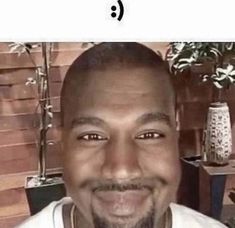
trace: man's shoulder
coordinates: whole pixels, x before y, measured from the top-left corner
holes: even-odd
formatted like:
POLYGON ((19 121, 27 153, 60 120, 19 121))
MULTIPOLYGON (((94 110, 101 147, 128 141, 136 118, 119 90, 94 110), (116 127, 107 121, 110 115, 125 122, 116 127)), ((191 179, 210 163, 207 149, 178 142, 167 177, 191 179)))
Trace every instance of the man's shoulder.
POLYGON ((65 197, 58 201, 54 201, 52 202, 42 210, 33 216, 32 216, 27 219, 21 224, 14 228, 33 228, 31 227, 38 228, 46 228, 44 227, 50 228, 59 227, 63 227, 62 210, 62 206, 71 202, 71 200, 69 197, 65 197), (54 224, 57 223, 58 225, 54 224))
POLYGON ((207 227, 214 228, 226 228, 226 226, 216 220, 211 218, 196 211, 187 207, 180 205, 172 203, 170 206, 172 211, 173 221, 173 228, 187 227, 194 228, 203 228, 207 227))

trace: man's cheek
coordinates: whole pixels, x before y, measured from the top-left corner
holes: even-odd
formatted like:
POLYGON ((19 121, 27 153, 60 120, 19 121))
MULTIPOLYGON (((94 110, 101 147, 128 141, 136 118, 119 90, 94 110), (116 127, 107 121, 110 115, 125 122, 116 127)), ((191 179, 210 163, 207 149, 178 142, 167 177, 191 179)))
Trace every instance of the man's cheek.
POLYGON ((148 164, 149 165, 145 165, 148 169, 148 171, 149 175, 150 175, 157 178, 163 185, 178 185, 178 184, 180 177, 180 167, 178 163, 178 159, 175 159, 172 157, 168 159, 163 157, 154 159, 150 157, 147 159, 146 160, 146 164, 148 164))

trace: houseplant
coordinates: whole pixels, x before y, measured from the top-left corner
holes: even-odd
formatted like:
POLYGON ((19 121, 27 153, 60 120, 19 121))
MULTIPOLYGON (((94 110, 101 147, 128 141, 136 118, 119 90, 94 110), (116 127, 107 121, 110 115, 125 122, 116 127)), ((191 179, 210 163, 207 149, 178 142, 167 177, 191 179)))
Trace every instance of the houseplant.
MULTIPOLYGON (((185 157, 181 158, 182 170, 182 177, 178 199, 180 203, 185 204, 194 209, 199 210, 199 189, 200 181, 199 168, 202 160, 207 165, 225 165, 228 163, 231 152, 231 127, 228 107, 226 102, 224 102, 223 96, 235 82, 235 69, 234 65, 235 43, 203 42, 171 42, 166 54, 166 59, 169 65, 169 69, 173 76, 175 78, 183 76, 183 78, 187 80, 189 79, 200 84, 206 83, 208 87, 213 89, 213 101, 209 106, 208 114, 202 145, 202 157, 197 156, 185 157)), ((222 210, 223 202, 223 196, 221 196, 219 200, 220 202, 217 207, 217 214, 220 215, 222 210)))
MULTIPOLYGON (((26 86, 36 86, 38 93, 38 102, 37 109, 35 113, 39 112, 39 124, 38 128, 39 132, 39 136, 37 140, 38 156, 38 174, 34 176, 30 176, 26 178, 25 188, 30 210, 31 214, 35 214, 36 213, 43 208, 53 200, 57 200, 61 198, 66 195, 66 193, 63 181, 61 172, 58 173, 48 174, 46 164, 48 149, 48 145, 54 142, 48 141, 48 133, 52 127, 52 122, 53 116, 51 100, 50 93, 50 82, 49 84, 50 75, 51 57, 54 45, 57 45, 57 43, 32 43, 28 42, 26 43, 14 43, 10 44, 10 51, 18 53, 19 58, 23 54, 28 56, 35 70, 35 75, 28 78, 26 82, 26 86), (33 54, 32 56, 33 51, 37 51, 41 52, 42 57, 40 63, 34 61, 33 54)), ((93 42, 85 42, 81 44, 81 48, 85 49, 97 44, 93 42)))
POLYGON ((169 68, 172 74, 179 75, 184 72, 192 73, 196 73, 200 81, 210 83, 214 86, 216 94, 216 102, 212 102, 209 108, 207 122, 207 126, 205 130, 203 153, 203 160, 211 164, 218 165, 225 165, 228 163, 229 157, 232 151, 231 146, 231 127, 228 107, 226 102, 222 102, 222 93, 235 83, 235 69, 234 65, 235 43, 229 42, 171 42, 166 55, 166 59, 169 64, 169 68))
POLYGON ((50 60, 52 47, 53 43, 13 43, 9 45, 11 52, 17 52, 19 57, 23 54, 27 54, 32 64, 35 69, 35 74, 26 81, 26 86, 36 86, 38 92, 37 96, 38 98, 38 102, 37 109, 35 113, 39 112, 39 116, 34 116, 39 118, 39 124, 38 128, 39 132, 39 136, 37 140, 38 156, 38 174, 34 176, 30 176, 26 178, 25 188, 30 210, 31 214, 35 214, 49 203, 54 200, 58 200, 65 195, 65 190, 63 182, 61 173, 56 173, 52 175, 47 174, 46 163, 46 157, 49 143, 53 143, 48 140, 48 132, 52 127, 52 123, 53 115, 50 94, 49 72, 50 64, 50 60), (40 67, 35 61, 31 54, 33 49, 36 49, 40 51, 42 55, 41 63, 40 67))

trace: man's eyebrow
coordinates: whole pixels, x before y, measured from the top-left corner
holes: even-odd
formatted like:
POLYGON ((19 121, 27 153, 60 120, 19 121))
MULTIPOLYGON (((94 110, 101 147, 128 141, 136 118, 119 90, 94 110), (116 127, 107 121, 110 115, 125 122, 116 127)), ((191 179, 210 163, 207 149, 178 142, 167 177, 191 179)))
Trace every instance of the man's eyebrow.
POLYGON ((105 124, 104 120, 101 119, 97 117, 93 117, 89 116, 85 117, 85 116, 83 117, 77 117, 74 119, 73 120, 71 123, 71 128, 74 128, 79 125, 84 125, 88 124, 98 126, 103 126, 105 124))
POLYGON ((148 113, 144 114, 137 119, 137 122, 141 124, 146 124, 150 122, 157 121, 164 122, 169 126, 171 126, 172 125, 170 120, 170 116, 164 113, 158 112, 150 112, 152 113, 148 113))

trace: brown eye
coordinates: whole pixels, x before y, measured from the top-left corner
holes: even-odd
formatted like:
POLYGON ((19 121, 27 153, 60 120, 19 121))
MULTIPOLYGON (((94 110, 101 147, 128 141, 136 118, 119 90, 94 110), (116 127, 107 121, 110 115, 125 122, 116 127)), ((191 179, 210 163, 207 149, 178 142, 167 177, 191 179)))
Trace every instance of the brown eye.
POLYGON ((94 141, 95 141, 98 140, 96 141, 102 140, 106 140, 107 138, 97 134, 85 134, 87 135, 83 135, 76 138, 79 140, 94 141))
POLYGON ((144 139, 157 139, 163 137, 163 135, 159 133, 155 132, 145 132, 147 133, 143 133, 137 136, 136 138, 139 139, 143 140, 144 139))

